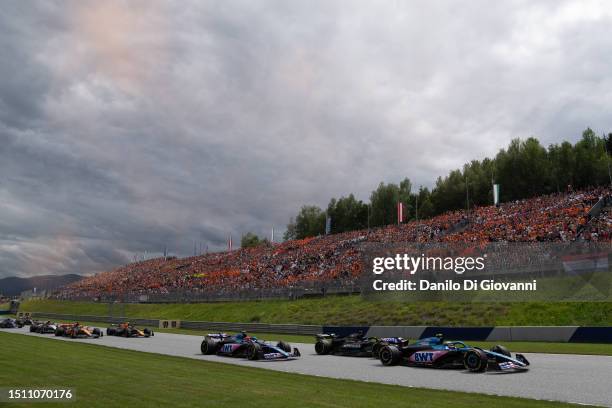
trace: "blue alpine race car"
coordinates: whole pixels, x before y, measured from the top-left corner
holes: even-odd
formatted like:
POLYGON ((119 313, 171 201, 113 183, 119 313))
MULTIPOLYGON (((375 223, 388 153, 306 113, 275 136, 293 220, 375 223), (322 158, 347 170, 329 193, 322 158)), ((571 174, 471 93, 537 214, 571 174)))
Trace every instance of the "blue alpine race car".
POLYGON ((245 357, 250 360, 286 360, 293 359, 300 356, 300 351, 296 348, 291 349, 290 345, 282 340, 275 344, 260 340, 253 336, 249 336, 245 331, 234 335, 230 335, 223 333, 210 334, 206 335, 201 345, 201 353, 207 355, 215 354, 220 356, 239 357, 245 357))
POLYGON ((435 337, 423 338, 412 344, 384 346, 379 353, 379 357, 382 363, 387 366, 401 364, 418 367, 447 368, 464 368, 474 372, 484 372, 488 370, 507 371, 523 371, 528 370, 529 362, 522 354, 515 354, 514 358, 504 346, 497 345, 488 350, 470 346, 461 341, 444 341, 443 336, 439 334, 435 337))

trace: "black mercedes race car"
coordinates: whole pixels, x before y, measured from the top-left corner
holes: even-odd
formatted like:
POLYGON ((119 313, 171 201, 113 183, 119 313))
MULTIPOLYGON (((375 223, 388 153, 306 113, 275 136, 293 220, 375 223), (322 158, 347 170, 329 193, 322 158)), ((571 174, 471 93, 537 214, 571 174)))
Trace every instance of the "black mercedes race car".
POLYGON ((364 336, 362 332, 351 334, 347 336, 341 337, 334 334, 316 334, 315 350, 317 354, 322 355, 329 354, 349 356, 372 357, 378 358, 379 352, 383 346, 392 345, 400 345, 406 342, 403 338, 397 337, 381 338, 364 336))
POLYGON ((22 327, 26 325, 31 325, 33 322, 31 318, 27 316, 23 317, 20 317, 15 320, 22 326, 20 327, 22 327))
POLYGON ((147 328, 139 329, 127 322, 119 324, 114 324, 108 327, 105 333, 110 336, 117 336, 129 338, 130 337, 149 337, 154 336, 154 332, 147 328))
POLYGON ((22 323, 16 320, 11 318, 7 318, 7 319, 0 320, 0 328, 19 328, 24 327, 22 323))
POLYGON ((30 332, 33 332, 43 334, 54 334, 56 331, 58 326, 56 323, 49 321, 44 322, 38 321, 34 321, 30 326, 30 332))
POLYGON ((528 370, 529 362, 522 354, 516 354, 514 359, 505 347, 498 345, 489 350, 484 350, 480 348, 470 346, 460 341, 450 341, 444 342, 442 334, 437 336, 422 339, 413 344, 384 346, 380 351, 379 355, 382 363, 387 366, 401 364, 420 367, 447 368, 464 368, 474 372, 483 372, 488 370, 509 371, 521 371, 528 370))
POLYGON ((58 325, 55 332, 55 336, 61 336, 73 338, 98 338, 103 336, 103 333, 101 329, 87 326, 83 326, 78 323, 72 324, 64 324, 58 325))
POLYGON ((229 335, 225 333, 210 334, 206 335, 201 345, 201 352, 206 355, 215 354, 222 356, 239 357, 245 357, 251 360, 257 360, 261 359, 268 360, 286 360, 293 359, 300 356, 300 352, 297 348, 293 348, 293 351, 288 343, 281 341, 276 344, 268 343, 258 339, 252 336, 248 336, 246 332, 242 332, 235 335, 229 335))

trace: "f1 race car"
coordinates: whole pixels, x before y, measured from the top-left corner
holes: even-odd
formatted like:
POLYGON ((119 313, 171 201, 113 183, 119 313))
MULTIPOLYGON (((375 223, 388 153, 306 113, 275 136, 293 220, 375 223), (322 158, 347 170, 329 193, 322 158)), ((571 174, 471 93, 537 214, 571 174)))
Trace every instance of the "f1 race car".
POLYGON ((19 328, 24 327, 22 323, 16 320, 11 318, 7 318, 7 319, 0 320, 0 328, 19 328))
POLYGON ((59 326, 57 324, 50 321, 43 322, 39 321, 34 321, 30 326, 30 332, 33 332, 43 334, 54 334, 59 326))
POLYGON ((206 355, 215 354, 222 356, 241 357, 245 357, 251 360, 257 360, 261 359, 268 360, 286 360, 295 358, 300 356, 300 351, 296 348, 291 349, 290 345, 283 341, 279 341, 276 345, 265 342, 247 334, 244 331, 235 335, 230 335, 223 333, 210 334, 206 335, 201 345, 201 352, 206 355))
POLYGON ((412 344, 400 345, 389 345, 382 348, 379 354, 382 364, 388 366, 402 363, 409 366, 443 368, 465 368, 472 372, 484 372, 488 370, 509 371, 523 371, 528 369, 529 361, 521 354, 516 354, 513 359, 511 354, 505 347, 498 345, 487 351, 477 347, 470 346, 460 341, 444 341, 442 335, 439 334, 435 337, 423 338, 412 344))
POLYGON ((78 322, 71 324, 62 324, 56 327, 55 336, 61 336, 73 338, 98 338, 103 336, 103 332, 98 328, 94 328, 87 326, 82 326, 78 322))
POLYGON ((147 328, 141 330, 132 325, 128 321, 120 324, 114 324, 110 326, 106 329, 106 334, 110 336, 131 337, 147 337, 154 336, 154 332, 147 328))
POLYGON ((22 327, 26 325, 30 325, 33 323, 32 319, 28 316, 24 316, 26 317, 20 317, 15 320, 22 326, 20 327, 22 327))
POLYGON ((382 338, 372 337, 365 337, 362 332, 358 332, 342 337, 332 334, 316 334, 315 350, 317 354, 322 355, 329 354, 349 356, 368 357, 374 357, 378 358, 379 352, 384 346, 391 345, 400 345, 406 342, 403 338, 397 337, 382 338))

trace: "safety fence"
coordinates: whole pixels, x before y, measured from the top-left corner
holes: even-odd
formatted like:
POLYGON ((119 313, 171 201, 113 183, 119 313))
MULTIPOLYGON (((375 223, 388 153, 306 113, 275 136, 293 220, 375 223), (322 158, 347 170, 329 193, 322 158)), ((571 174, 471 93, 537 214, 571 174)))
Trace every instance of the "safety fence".
MULTIPOLYGON (((176 290, 163 293, 127 294, 110 294, 97 297, 93 301, 102 302, 143 303, 202 303, 236 301, 249 301, 279 299, 292 300, 309 297, 320 297, 328 295, 347 294, 358 294, 362 291, 360 286, 356 281, 346 283, 312 283, 294 287, 272 288, 265 288, 246 290, 237 290, 225 292, 219 291, 176 290)), ((76 296, 54 295, 50 297, 61 300, 82 301, 92 302, 92 296, 76 296)))
MULTIPOLYGON (((453 339, 469 341, 528 341, 590 343, 612 343, 612 327, 558 326, 522 326, 456 327, 428 326, 333 326, 282 324, 247 323, 190 321, 184 321, 180 322, 180 329, 207 330, 213 332, 235 332, 244 330, 248 332, 305 335, 314 335, 318 333, 335 333, 339 335, 347 335, 353 333, 360 332, 367 336, 384 337, 403 337, 409 339, 415 339, 434 336, 439 333, 443 334, 447 339, 453 339)), ((79 315, 33 312, 31 317, 65 321, 75 321, 109 323, 118 323, 128 320, 137 325, 159 327, 164 320, 105 316, 79 315)), ((170 325, 166 327, 179 327, 170 325)))

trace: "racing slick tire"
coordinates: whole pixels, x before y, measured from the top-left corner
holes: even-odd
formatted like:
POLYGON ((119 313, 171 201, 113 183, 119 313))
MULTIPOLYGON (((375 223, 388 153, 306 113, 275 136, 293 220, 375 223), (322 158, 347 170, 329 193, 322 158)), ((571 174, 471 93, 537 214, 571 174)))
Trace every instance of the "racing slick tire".
POLYGON ((92 336, 102 337, 103 335, 103 331, 98 328, 94 328, 92 334, 94 335, 92 336))
POLYGON ((145 338, 146 337, 154 336, 154 332, 150 329, 146 328, 143 331, 143 333, 145 334, 145 338))
POLYGON ((372 347, 372 357, 376 358, 380 358, 380 352, 382 348, 383 347, 387 345, 387 344, 377 341, 372 347))
POLYGON ((288 353, 289 353, 292 351, 291 347, 289 343, 283 341, 279 341, 277 344, 277 347, 288 353))
POLYGON ((379 357, 382 364, 386 366, 390 366, 397 365, 401 361, 402 355, 401 351, 395 346, 388 345, 381 348, 379 352, 379 357))
POLYGON ((256 343, 251 343, 253 344, 250 344, 247 350, 247 359, 250 360, 258 360, 260 356, 262 349, 260 345, 256 343))
POLYGON ((322 355, 329 354, 332 348, 332 342, 329 340, 320 340, 315 343, 315 350, 317 354, 322 355))
POLYGON ((32 325, 30 325, 29 330, 29 332, 35 332, 36 326, 32 325))
POLYGON ((218 346, 217 342, 211 339, 206 339, 206 338, 202 341, 201 346, 201 350, 202 354, 207 355, 214 354, 217 350, 218 346))
POLYGON ((479 350, 474 349, 467 352, 464 357, 464 364, 465 368, 472 372, 482 372, 486 371, 488 363, 488 359, 486 354, 479 350))
POLYGON ((507 348, 501 345, 496 345, 490 349, 490 351, 496 353, 509 357, 511 357, 511 353, 510 352, 507 348))
POLYGON ((63 336, 64 334, 64 330, 63 328, 60 328, 56 329, 56 330, 54 334, 56 336, 63 336))
POLYGON ((107 327, 106 334, 109 336, 115 335, 116 333, 116 329, 109 327, 108 329, 107 327))

